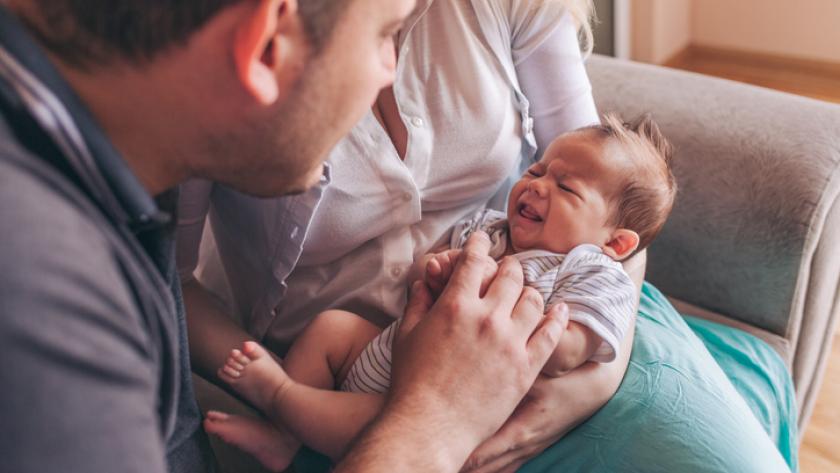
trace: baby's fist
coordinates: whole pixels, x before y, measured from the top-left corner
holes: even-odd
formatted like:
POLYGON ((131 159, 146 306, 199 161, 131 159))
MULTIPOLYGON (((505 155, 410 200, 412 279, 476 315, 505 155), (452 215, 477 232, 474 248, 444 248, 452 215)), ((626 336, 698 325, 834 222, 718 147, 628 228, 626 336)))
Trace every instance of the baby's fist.
POLYGON ((424 280, 435 298, 441 294, 452 274, 456 262, 460 254, 461 249, 451 249, 432 255, 426 265, 424 280))

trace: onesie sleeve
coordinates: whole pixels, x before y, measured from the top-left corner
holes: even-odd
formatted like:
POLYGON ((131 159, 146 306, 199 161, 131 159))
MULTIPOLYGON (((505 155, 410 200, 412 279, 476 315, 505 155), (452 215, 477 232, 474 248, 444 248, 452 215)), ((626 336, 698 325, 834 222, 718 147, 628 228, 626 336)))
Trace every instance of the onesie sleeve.
POLYGON ((507 244, 507 222, 506 215, 502 212, 492 209, 483 209, 476 212, 470 217, 460 221, 453 227, 450 243, 450 249, 459 249, 463 247, 470 235, 476 231, 481 230, 489 235, 491 242, 491 248, 488 255, 495 259, 499 259, 504 255, 507 244))
POLYGON ((636 297, 635 286, 620 264, 614 261, 593 245, 582 245, 572 250, 566 257, 558 271, 553 291, 547 302, 546 307, 563 301, 569 307, 570 319, 586 326, 600 336, 603 342, 590 360, 600 362, 610 362, 616 358, 621 342, 628 330, 636 312, 636 297))

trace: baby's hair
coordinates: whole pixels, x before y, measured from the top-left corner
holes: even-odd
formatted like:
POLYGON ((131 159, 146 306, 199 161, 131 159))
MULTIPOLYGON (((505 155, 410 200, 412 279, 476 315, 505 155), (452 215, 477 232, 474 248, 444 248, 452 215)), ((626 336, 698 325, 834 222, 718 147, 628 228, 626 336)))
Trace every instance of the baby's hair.
POLYGON ((649 114, 645 114, 630 122, 625 122, 615 114, 605 114, 601 124, 585 128, 599 133, 607 140, 616 142, 632 163, 633 169, 627 176, 622 187, 616 194, 615 200, 616 204, 611 223, 617 227, 633 230, 639 235, 639 246, 636 252, 647 248, 664 226, 673 206, 677 189, 676 181, 672 171, 673 148, 649 114))

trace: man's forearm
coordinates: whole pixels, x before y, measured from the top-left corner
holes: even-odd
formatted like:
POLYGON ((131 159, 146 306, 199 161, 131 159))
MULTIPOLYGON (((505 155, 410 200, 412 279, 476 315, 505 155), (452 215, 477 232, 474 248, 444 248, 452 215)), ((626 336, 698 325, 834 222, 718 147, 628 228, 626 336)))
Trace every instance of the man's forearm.
POLYGON ((193 371, 205 378, 221 386, 227 386, 217 378, 216 370, 223 365, 231 349, 241 346, 243 342, 252 338, 225 313, 219 301, 195 279, 183 285, 183 292, 186 309, 191 362, 193 371))
POLYGON ((386 473, 397 471, 409 473, 414 472, 456 472, 460 470, 469 454, 479 442, 475 439, 458 438, 456 433, 464 429, 446 428, 446 421, 436 422, 408 409, 398 407, 386 409, 380 416, 360 437, 347 456, 336 468, 336 473, 386 473))

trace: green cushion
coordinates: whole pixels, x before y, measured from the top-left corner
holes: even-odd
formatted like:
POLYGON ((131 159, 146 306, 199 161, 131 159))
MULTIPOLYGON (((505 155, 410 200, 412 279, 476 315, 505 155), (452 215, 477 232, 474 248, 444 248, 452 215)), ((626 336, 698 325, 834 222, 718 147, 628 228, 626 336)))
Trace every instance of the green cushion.
POLYGON ((683 319, 655 287, 646 283, 643 289, 632 356, 627 373, 615 397, 589 420, 520 470, 527 473, 563 471, 575 472, 762 473, 796 471, 796 410, 792 383, 780 357, 764 342, 742 331, 694 318, 683 319))

